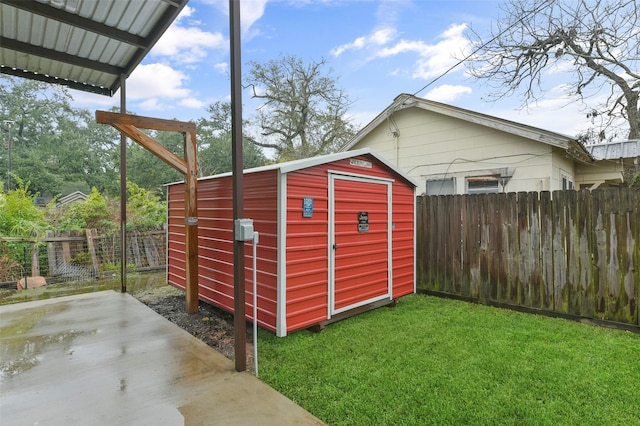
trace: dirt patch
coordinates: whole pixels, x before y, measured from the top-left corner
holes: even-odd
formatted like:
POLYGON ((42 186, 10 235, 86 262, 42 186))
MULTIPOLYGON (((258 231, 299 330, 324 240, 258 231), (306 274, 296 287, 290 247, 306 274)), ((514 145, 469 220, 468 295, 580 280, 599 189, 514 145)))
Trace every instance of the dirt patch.
MULTIPOLYGON (((169 286, 164 286, 138 294, 132 294, 140 301, 156 312, 232 360, 235 358, 234 336, 235 332, 233 315, 216 307, 200 301, 198 313, 187 315, 184 292, 169 286)), ((252 324, 247 322, 247 370, 253 371, 253 345, 252 324)))

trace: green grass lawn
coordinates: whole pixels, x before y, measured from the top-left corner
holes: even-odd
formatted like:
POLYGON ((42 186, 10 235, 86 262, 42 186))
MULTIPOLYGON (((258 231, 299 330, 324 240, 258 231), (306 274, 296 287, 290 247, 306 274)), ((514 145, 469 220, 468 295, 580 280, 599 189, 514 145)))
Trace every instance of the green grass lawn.
POLYGON ((461 424, 564 425, 640 425, 640 335, 633 333, 422 295, 412 295, 400 299, 396 307, 378 309, 329 326, 317 335, 303 330, 281 339, 261 330, 259 338, 259 370, 261 379, 330 425, 457 425, 461 424))

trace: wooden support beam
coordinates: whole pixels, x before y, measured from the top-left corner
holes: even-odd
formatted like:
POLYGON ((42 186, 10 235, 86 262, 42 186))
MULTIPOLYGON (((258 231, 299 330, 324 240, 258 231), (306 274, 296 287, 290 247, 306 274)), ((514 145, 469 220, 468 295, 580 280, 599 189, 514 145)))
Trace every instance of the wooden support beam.
POLYGON ((185 191, 185 237, 186 259, 186 308, 188 313, 196 313, 198 310, 198 239, 197 216, 197 180, 196 169, 197 171, 196 157, 197 147, 194 133, 185 133, 184 142, 184 150, 187 161, 187 167, 185 191))
POLYGON ((103 111, 96 111, 96 119, 98 123, 112 125, 116 123, 120 124, 129 125, 139 128, 156 130, 161 131, 168 131, 190 133, 196 133, 196 125, 192 122, 185 122, 174 120, 169 120, 143 116, 103 111))
MULTIPOLYGON (((149 129, 182 132, 186 132, 183 128, 187 126, 177 126, 172 131, 166 123, 167 120, 153 119, 146 117, 140 117, 102 111, 96 111, 96 121, 101 124, 109 124, 120 131, 181 173, 187 175, 187 166, 186 161, 138 129, 137 127, 145 128, 149 129), (157 122, 160 128, 146 127, 154 124, 153 120, 157 122), (133 121, 133 117, 139 118, 133 121)), ((195 125, 193 125, 193 130, 188 132, 195 134, 195 125)))
POLYGON ((191 314, 198 312, 198 243, 197 214, 197 155, 196 128, 194 123, 176 121, 102 111, 96 111, 96 121, 101 124, 107 124, 117 129, 139 144, 185 176, 185 228, 186 284, 186 311, 191 314), (167 131, 180 132, 184 134, 184 159, 172 152, 143 132, 139 128, 167 131))

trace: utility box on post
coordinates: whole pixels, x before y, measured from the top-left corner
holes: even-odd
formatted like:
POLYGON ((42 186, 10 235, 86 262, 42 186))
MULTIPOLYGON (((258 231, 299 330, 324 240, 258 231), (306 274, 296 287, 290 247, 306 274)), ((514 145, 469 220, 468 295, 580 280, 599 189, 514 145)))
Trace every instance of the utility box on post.
POLYGON ((234 223, 234 236, 236 241, 253 241, 253 235, 254 231, 253 226, 253 219, 237 219, 234 223))

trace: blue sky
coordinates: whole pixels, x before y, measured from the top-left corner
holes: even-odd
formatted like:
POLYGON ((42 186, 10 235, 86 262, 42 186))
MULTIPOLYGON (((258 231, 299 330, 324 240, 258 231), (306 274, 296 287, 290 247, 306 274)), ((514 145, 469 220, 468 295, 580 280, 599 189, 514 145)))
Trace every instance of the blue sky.
MULTIPOLYGON (((339 83, 353 101, 350 114, 355 125, 364 126, 402 93, 415 93, 458 61, 453 56, 461 57, 471 49, 463 34, 471 27, 481 34, 487 33, 492 21, 501 14, 499 0, 246 0, 241 2, 243 73, 248 72, 248 61, 265 62, 283 55, 296 55, 306 62, 326 59, 339 83)), ((205 108, 217 100, 229 101, 229 59, 228 0, 191 0, 180 16, 127 81, 128 109, 139 115, 194 120, 207 115, 205 108)), ((562 91, 562 73, 551 69, 548 82, 549 93, 533 107, 521 110, 521 97, 517 96, 495 103, 486 102, 486 82, 478 82, 467 76, 465 67, 461 65, 416 95, 573 136, 588 126, 581 104, 569 103, 562 91)), ((91 109, 106 109, 119 104, 119 94, 112 98, 72 91, 76 106, 91 109)), ((261 105, 250 98, 250 91, 243 92, 244 117, 249 117, 261 105)))

